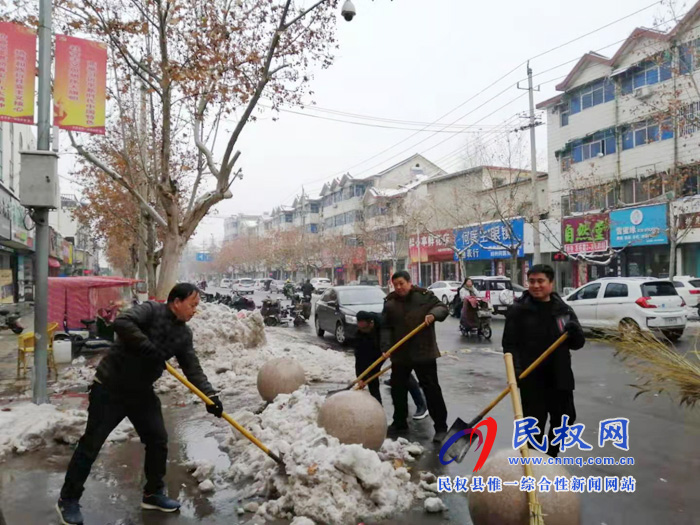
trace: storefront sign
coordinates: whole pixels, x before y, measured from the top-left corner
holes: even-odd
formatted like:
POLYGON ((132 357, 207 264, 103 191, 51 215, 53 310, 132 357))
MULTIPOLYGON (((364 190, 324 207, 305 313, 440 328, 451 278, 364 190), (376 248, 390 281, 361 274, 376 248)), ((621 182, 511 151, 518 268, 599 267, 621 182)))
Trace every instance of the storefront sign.
POLYGON ((50 227, 49 236, 49 252, 50 256, 58 260, 62 260, 62 237, 54 229, 50 227))
POLYGON ((680 230, 691 229, 695 229, 700 228, 700 212, 696 212, 694 213, 684 213, 679 216, 678 226, 680 230))
POLYGON ((577 217, 570 217, 562 219, 562 238, 565 251, 570 254, 602 252, 609 248, 609 218, 608 214, 597 214, 577 217))
POLYGON ((100 134, 105 134, 106 74, 107 52, 105 44, 63 35, 56 35, 55 55, 56 59, 54 85, 54 123, 61 128, 76 131, 100 134))
POLYGON ((440 230, 430 233, 422 233, 420 236, 416 235, 411 235, 409 239, 409 254, 412 264, 419 261, 424 262, 446 260, 452 260, 454 252, 452 248, 453 242, 453 230, 440 230))
POLYGON ((36 33, 31 29, 18 24, 6 22, 0 22, 0 121, 4 121, 27 124, 34 124, 34 99, 36 68, 36 33))
POLYGON ((10 208, 11 213, 12 233, 11 240, 15 241, 33 250, 34 248, 34 230, 27 230, 25 220, 29 223, 31 223, 31 219, 26 215, 27 210, 15 199, 11 199, 10 208))
POLYGON ((73 265, 73 246, 70 242, 63 240, 62 245, 62 257, 64 264, 69 265, 73 265))
POLYGON ((610 212, 610 238, 611 246, 616 247, 668 244, 667 225, 667 208, 665 204, 658 205, 623 209, 610 212))
POLYGON ((14 288, 12 270, 10 269, 4 269, 0 271, 0 303, 6 304, 7 303, 14 303, 14 288))
MULTIPOLYGON (((524 257, 524 218, 510 220, 508 225, 500 221, 481 225, 476 225, 454 230, 456 249, 462 253, 465 260, 507 259, 511 257, 510 248, 517 246, 517 257, 524 257)), ((458 255, 454 254, 454 259, 459 260, 458 255)))

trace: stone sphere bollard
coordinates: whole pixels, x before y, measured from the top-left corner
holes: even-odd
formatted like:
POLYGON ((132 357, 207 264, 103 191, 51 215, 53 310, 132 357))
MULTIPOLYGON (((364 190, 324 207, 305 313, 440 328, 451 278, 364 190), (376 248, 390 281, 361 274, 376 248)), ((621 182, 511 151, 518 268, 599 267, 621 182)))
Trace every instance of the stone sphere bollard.
MULTIPOLYGON (((486 489, 482 492, 468 492, 469 511, 474 525, 529 525, 529 506, 526 492, 517 487, 504 485, 502 491, 489 493, 486 489)), ((542 509, 546 525, 580 525, 580 505, 577 493, 571 492, 555 492, 553 484, 548 492, 537 491, 537 497, 542 509)), ((510 465, 507 457, 520 457, 520 452, 512 449, 504 449, 491 454, 485 464, 475 475, 482 476, 485 484, 489 476, 499 477, 504 481, 519 481, 525 473, 523 465, 510 465)), ((537 484, 544 475, 553 483, 555 476, 564 476, 570 481, 571 476, 562 466, 550 465, 532 465, 533 476, 537 484)), ((529 456, 548 458, 546 455, 534 450, 529 450, 529 456)))
POLYGON ((379 450, 385 440, 387 431, 387 425, 385 413, 381 404, 365 390, 351 390, 337 393, 328 398, 320 408, 318 419, 319 426, 325 429, 327 433, 335 437, 343 444, 359 444, 368 449, 379 450))
POLYGON ((285 357, 273 359, 267 362, 260 368, 257 378, 257 388, 261 396, 265 401, 272 402, 278 394, 283 394, 292 393, 305 383, 305 374, 304 370, 296 360, 285 357))

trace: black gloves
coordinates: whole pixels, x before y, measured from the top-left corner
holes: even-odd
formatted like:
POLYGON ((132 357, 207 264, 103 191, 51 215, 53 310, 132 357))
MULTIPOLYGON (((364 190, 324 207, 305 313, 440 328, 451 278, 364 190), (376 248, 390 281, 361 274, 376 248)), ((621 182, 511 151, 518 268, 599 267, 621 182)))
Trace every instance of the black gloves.
POLYGON ((570 338, 574 338, 579 337, 583 335, 583 331, 581 326, 578 322, 570 320, 565 324, 564 329, 568 333, 570 338))
POLYGON ((223 412, 223 406, 218 396, 214 395, 215 396, 209 396, 209 398, 214 404, 207 404, 206 407, 207 412, 221 419, 223 412))

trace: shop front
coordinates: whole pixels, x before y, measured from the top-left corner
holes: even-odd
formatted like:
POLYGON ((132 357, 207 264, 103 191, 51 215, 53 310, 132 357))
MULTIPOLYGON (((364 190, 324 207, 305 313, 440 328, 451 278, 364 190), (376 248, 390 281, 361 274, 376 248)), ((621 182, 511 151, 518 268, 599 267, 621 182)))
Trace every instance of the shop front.
POLYGON ((672 204, 673 212, 681 237, 678 251, 676 275, 683 275, 696 276, 700 275, 700 196, 697 196, 676 201, 672 204))
POLYGON ((507 276, 516 282, 520 281, 520 275, 511 276, 511 252, 516 251, 518 262, 518 272, 522 271, 527 263, 524 251, 524 218, 515 218, 506 223, 499 221, 481 225, 474 225, 454 230, 457 253, 453 257, 458 260, 460 254, 463 262, 463 277, 482 275, 498 275, 507 276))
POLYGON ((433 232, 424 232, 419 235, 415 234, 409 237, 409 256, 411 264, 410 272, 414 283, 426 288, 435 282, 441 280, 456 280, 458 276, 457 266, 454 262, 454 245, 453 230, 440 230, 433 232))
POLYGON ((630 208, 610 212, 610 243, 613 248, 624 249, 621 253, 621 275, 632 277, 669 277, 670 254, 669 249, 667 210, 667 204, 630 208))
MULTIPOLYGON (((606 213, 563 218, 561 223, 563 248, 566 253, 579 259, 571 262, 571 273, 561 271, 562 276, 568 281, 562 283, 562 288, 576 288, 592 280, 605 276, 613 271, 611 267, 597 263, 596 261, 604 261, 609 257, 610 241, 610 216, 606 213), (567 279, 571 276, 571 283, 567 279)), ((559 263, 560 266, 567 263, 559 263)))
POLYGON ((34 255, 34 231, 32 227, 31 220, 26 213, 26 209, 20 205, 19 201, 0 186, 0 246, 0 288, 2 289, 0 301, 6 303, 16 302, 33 301, 34 277, 33 265, 34 255))
POLYGON ((49 277, 59 277, 62 264, 63 251, 62 246, 63 240, 62 236, 51 227, 50 226, 49 235, 49 277))

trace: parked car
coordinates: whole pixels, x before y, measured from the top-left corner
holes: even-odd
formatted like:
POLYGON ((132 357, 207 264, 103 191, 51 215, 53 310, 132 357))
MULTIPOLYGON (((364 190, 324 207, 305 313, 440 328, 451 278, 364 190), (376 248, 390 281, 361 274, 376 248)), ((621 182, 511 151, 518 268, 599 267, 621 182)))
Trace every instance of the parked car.
POLYGON ((227 278, 222 278, 224 279, 221 279, 219 287, 222 288, 230 289, 232 283, 231 279, 227 278))
POLYGON ((444 304, 449 305, 452 300, 457 293, 458 290, 461 283, 457 281, 437 281, 428 287, 444 304))
POLYGON ((314 287, 314 293, 322 293, 332 286, 330 279, 317 277, 309 280, 314 287))
POLYGON ((679 294, 685 302, 688 308, 697 309, 700 314, 700 278, 688 276, 675 276, 673 279, 673 284, 679 294))
POLYGON ((343 344, 357 335, 357 321, 356 316, 358 312, 363 310, 380 314, 384 305, 385 292, 377 286, 349 285, 347 286, 336 286, 326 290, 316 304, 315 315, 315 327, 317 335, 322 338, 325 332, 333 333, 336 341, 343 344))
POLYGON ((255 290, 255 281, 250 278, 242 278, 233 280, 231 288, 235 292, 241 295, 248 294, 253 294, 255 290))
MULTIPOLYGON (((515 295, 511 281, 508 277, 502 276, 473 276, 469 278, 473 281, 479 297, 490 303, 495 313, 501 313, 505 315, 508 309, 513 303, 515 295)), ((459 293, 462 298, 466 297, 466 292, 463 288, 459 293)))
POLYGON ((564 299, 572 307, 584 328, 599 329, 617 329, 621 330, 638 329, 644 331, 658 331, 672 341, 679 339, 683 333, 687 320, 684 300, 677 292, 671 281, 653 278, 637 277, 612 277, 598 279, 579 288, 564 299))
POLYGON ((285 287, 286 282, 282 280, 272 280, 271 284, 270 285, 270 291, 276 293, 283 293, 284 285, 285 287))

